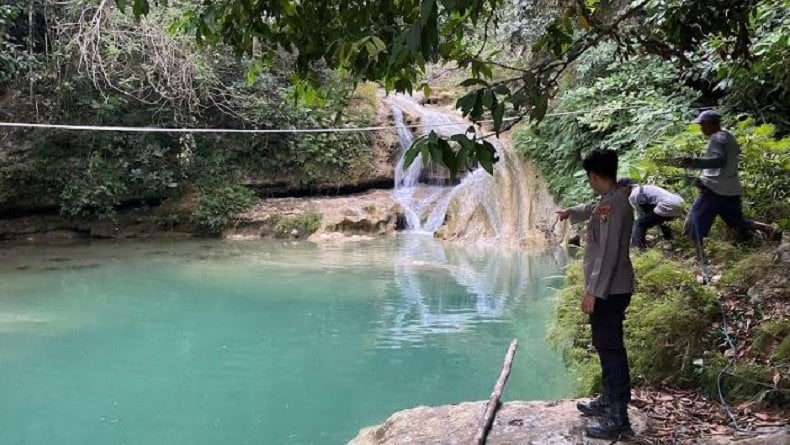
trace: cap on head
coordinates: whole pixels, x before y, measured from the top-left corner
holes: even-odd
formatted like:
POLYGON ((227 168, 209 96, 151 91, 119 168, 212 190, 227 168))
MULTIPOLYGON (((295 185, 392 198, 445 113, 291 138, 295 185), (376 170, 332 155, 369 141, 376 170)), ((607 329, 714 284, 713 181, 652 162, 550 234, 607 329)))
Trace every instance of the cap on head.
POLYGON ((704 110, 691 122, 695 124, 708 123, 718 123, 721 121, 721 117, 716 111, 712 110, 704 110))
POLYGON ((635 181, 629 177, 622 177, 617 180, 617 186, 620 187, 629 187, 635 185, 635 181))

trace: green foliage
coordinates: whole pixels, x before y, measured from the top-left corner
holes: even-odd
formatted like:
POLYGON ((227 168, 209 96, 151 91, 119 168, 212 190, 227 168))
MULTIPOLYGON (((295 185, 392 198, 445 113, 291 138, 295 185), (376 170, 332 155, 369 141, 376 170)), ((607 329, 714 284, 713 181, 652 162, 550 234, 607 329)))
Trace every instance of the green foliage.
MULTIPOLYGON (((34 95, 23 94, 3 106, 18 121, 43 121, 104 125, 249 128, 353 127, 374 125, 379 108, 378 87, 372 83, 359 83, 354 94, 354 78, 316 66, 317 80, 322 86, 322 102, 311 107, 293 100, 299 90, 286 78, 291 56, 279 52, 269 66, 259 67, 253 83, 244 82, 243 74, 255 61, 236 57, 226 48, 198 48, 191 36, 167 33, 167 25, 182 14, 182 5, 158 8, 138 20, 110 8, 97 9, 95 4, 74 2, 56 5, 35 14, 48 14, 40 32, 76 36, 72 39, 50 39, 46 51, 34 47, 35 71, 34 95), (84 21, 95 20, 102 32, 80 34, 93 25, 84 21)), ((61 132, 13 130, 0 149, 11 156, 0 167, 0 205, 15 207, 58 206, 65 215, 84 217, 110 217, 120 202, 144 200, 154 203, 191 184, 199 186, 206 179, 205 166, 210 163, 220 179, 254 181, 264 178, 298 187, 345 185, 353 182, 367 171, 374 133, 351 132, 327 134, 187 135, 93 132, 61 132)), ((0 43, 7 41, 3 17, 0 13, 0 43)), ((0 78, 0 92, 6 87, 0 78)))
MULTIPOLYGON (((730 262, 726 266, 725 272, 722 276, 720 283, 726 286, 733 286, 747 289, 753 285, 771 269, 769 265, 773 264, 773 252, 767 251, 762 251, 754 252, 744 255, 743 250, 735 247, 728 243, 727 245, 734 250, 729 256, 736 260, 730 262)), ((718 254, 719 258, 723 255, 718 254)))
POLYGON ((719 352, 706 354, 704 361, 704 366, 699 371, 702 386, 709 394, 717 394, 719 378, 721 373, 720 380, 723 394, 730 399, 749 400, 754 402, 770 404, 776 406, 786 406, 790 401, 790 383, 787 378, 783 378, 776 384, 772 383, 777 368, 756 363, 736 363, 729 365, 729 360, 719 352))
POLYGON ((198 186, 196 206, 191 217, 191 222, 198 231, 208 234, 215 234, 230 226, 235 220, 235 216, 251 207, 255 201, 255 197, 250 190, 225 176, 206 179, 198 186))
POLYGON ((713 86, 714 93, 718 95, 725 94, 722 103, 731 109, 760 116, 763 121, 779 123, 784 133, 790 129, 790 65, 790 37, 787 31, 790 27, 790 4, 785 0, 761 0, 742 3, 744 9, 737 18, 740 28, 737 35, 711 33, 692 54, 692 62, 685 76, 692 82, 706 82, 713 86), (747 57, 730 57, 733 50, 750 56, 747 57))
POLYGON ((28 137, 26 141, 30 146, 22 159, 16 158, 0 167, 0 203, 20 206, 55 205, 59 207, 61 214, 71 217, 90 218, 113 218, 118 204, 126 200, 156 200, 166 195, 169 190, 176 187, 183 181, 185 172, 178 161, 168 137, 136 134, 88 133, 77 133, 41 132, 28 137))
MULTIPOLYGON (((528 116, 532 122, 543 120, 564 73, 584 54, 604 44, 613 43, 618 54, 634 57, 640 54, 652 54, 677 68, 688 82, 703 85, 726 76, 725 86, 742 81, 752 86, 779 79, 782 98, 787 92, 787 36, 780 31, 786 28, 786 0, 720 1, 713 10, 705 0, 635 0, 627 3, 592 0, 563 3, 561 8, 550 2, 526 2, 524 15, 504 9, 511 22, 540 16, 540 25, 527 29, 521 42, 530 41, 532 58, 529 63, 510 66, 496 61, 501 51, 487 47, 489 33, 496 29, 504 13, 502 0, 414 0, 398 2, 365 2, 341 5, 331 2, 226 0, 211 2, 185 12, 173 29, 194 35, 201 45, 229 44, 237 54, 256 58, 250 71, 254 73, 272 63, 281 48, 295 56, 294 97, 322 98, 314 89, 320 82, 320 65, 348 75, 355 81, 366 80, 381 81, 388 91, 410 92, 425 85, 420 78, 429 62, 453 63, 471 75, 461 85, 472 88, 455 106, 474 122, 490 116, 496 134, 528 116), (718 63, 711 57, 700 56, 700 48, 709 48, 727 62, 718 63), (494 66, 510 73, 494 81, 494 66), (764 56, 762 64, 753 64, 752 52, 764 56), (535 3, 543 7, 539 13, 533 15, 535 3), (506 124, 505 115, 516 117, 506 124), (256 54, 256 41, 263 45, 256 54)), ((447 166, 453 175, 468 162, 488 165, 494 151, 486 140, 476 141, 485 149, 469 151, 466 144, 449 145, 434 137, 420 142, 427 146, 424 154, 447 166), (450 156, 455 149, 464 154, 450 156)), ((604 116, 588 115, 594 122, 579 122, 599 131, 616 131, 604 116)), ((614 144, 624 144, 641 140, 624 131, 610 137, 614 144)), ((147 12, 147 0, 135 0, 135 15, 147 12)), ((660 114, 667 111, 661 105, 652 107, 660 114)), ((711 87, 703 86, 705 94, 712 95, 711 87)), ((644 93, 647 103, 656 99, 644 93)), ((126 0, 115 0, 124 7, 126 0)))
POLYGON ((518 150, 537 162, 544 172, 550 189, 564 205, 581 202, 592 197, 581 166, 582 158, 596 148, 605 147, 616 150, 621 154, 620 173, 642 179, 647 173, 639 164, 638 157, 644 148, 662 136, 673 135, 682 128, 681 123, 690 116, 689 103, 695 98, 692 90, 677 86, 678 72, 670 63, 654 58, 647 58, 614 62, 614 46, 605 46, 588 53, 581 58, 572 79, 574 87, 559 96, 555 108, 559 115, 549 116, 539 124, 529 124, 518 129, 514 137, 515 146, 518 150))
MULTIPOLYGON (((478 165, 485 169, 489 174, 493 174, 494 163, 498 161, 498 157, 492 144, 475 138, 470 138, 465 135, 453 135, 449 141, 441 138, 433 129, 428 135, 420 136, 407 151, 404 156, 403 169, 408 168, 420 153, 426 165, 432 159, 447 167, 449 171, 451 181, 455 179, 458 172, 470 171, 476 169, 478 165), (459 146, 459 150, 454 150, 450 141, 459 146)), ((470 135, 474 133, 474 127, 470 127, 467 131, 470 135)))
POLYGON ((565 363, 576 380, 576 386, 578 394, 590 394, 601 391, 601 381, 600 366, 595 366, 597 362, 597 356, 591 345, 591 338, 587 316, 580 311, 579 306, 584 290, 581 262, 577 261, 570 264, 567 268, 565 286, 556 294, 557 304, 555 314, 549 329, 547 339, 552 348, 561 354, 565 363))
MULTIPOLYGON (((717 316, 715 298, 711 291, 697 284, 685 265, 667 260, 658 252, 652 251, 634 257, 637 286, 624 324, 627 350, 635 384, 647 384, 672 380, 680 386, 695 386, 701 377, 692 363, 717 343, 711 327, 717 316)), ((557 294, 558 304, 549 335, 550 344, 558 350, 577 377, 579 394, 589 394, 600 390, 598 359, 592 347, 587 318, 579 309, 583 286, 579 262, 569 268, 565 287, 557 294)))
POLYGON ((115 214, 115 209, 121 198, 127 189, 122 177, 126 164, 122 161, 115 159, 108 159, 96 152, 92 152, 88 157, 84 171, 75 170, 66 181, 60 196, 61 204, 61 213, 68 216, 73 216, 107 218, 113 218, 115 214))
MULTIPOLYGON (((494 130, 498 133, 505 128, 504 117, 509 109, 519 120, 527 116, 539 120, 544 116, 558 76, 581 53, 600 39, 573 39, 577 27, 602 36, 608 32, 595 15, 596 0, 581 2, 567 8, 546 27, 547 31, 534 45, 533 50, 550 56, 534 66, 517 70, 517 76, 492 83, 495 50, 484 53, 488 41, 485 37, 480 47, 473 45, 478 35, 473 31, 481 22, 484 35, 496 28, 501 0, 414 0, 398 2, 343 3, 342 7, 332 2, 305 2, 294 0, 266 3, 243 0, 224 0, 205 4, 184 13, 183 18, 172 28, 194 35, 200 44, 215 45, 222 42, 232 47, 237 54, 255 57, 251 72, 271 64, 280 48, 294 55, 294 98, 323 98, 314 88, 319 84, 321 64, 350 76, 355 81, 370 80, 382 82, 387 91, 411 92, 417 88, 429 89, 420 81, 428 62, 449 61, 470 72, 471 76, 463 85, 479 87, 458 101, 457 106, 465 115, 476 121, 488 113, 494 121, 494 130), (255 41, 263 43, 258 55, 255 49, 255 41)), ((472 142, 482 148, 469 149, 469 144, 457 143, 462 154, 451 156, 452 148, 437 137, 421 142, 428 145, 425 157, 438 156, 436 161, 446 165, 453 175, 468 162, 488 168, 495 161, 493 145, 483 138, 472 142)))
POLYGON ((753 340, 752 347, 760 351, 767 351, 766 355, 780 366, 790 365, 790 319, 783 319, 781 320, 775 320, 764 323, 758 328, 758 331, 753 340))
MULTIPOLYGON (((340 133, 327 133, 302 134, 295 137, 293 143, 288 145, 288 163, 302 173, 296 176, 297 180, 306 185, 336 182, 353 179, 367 164, 372 144, 372 134, 368 132, 346 132, 340 133)), ((309 117, 306 122, 312 122, 309 117)))
POLYGON ((711 326, 718 316, 715 296, 711 290, 698 284, 686 265, 666 259, 661 252, 651 251, 634 257, 634 263, 637 279, 636 289, 625 325, 628 349, 632 353, 630 358, 636 378, 646 383, 655 383, 667 378, 682 386, 692 386, 698 382, 692 362, 712 347, 717 338, 711 326))
POLYGON ((8 31, 13 26, 15 21, 19 16, 21 11, 21 7, 17 5, 3 3, 0 7, 0 86, 13 79, 28 61, 22 46, 12 38, 8 31))
POLYGON ((319 229, 321 225, 322 215, 314 210, 310 210, 302 214, 294 216, 283 216, 278 218, 274 226, 275 233, 279 236, 289 237, 295 229, 300 236, 308 235, 313 233, 319 229))
POLYGON ((745 206, 750 209, 755 218, 770 222, 780 222, 785 230, 790 229, 790 174, 790 136, 779 139, 775 138, 775 127, 766 124, 758 126, 754 126, 752 121, 745 121, 737 125, 736 132, 742 151, 741 179, 745 191, 744 196, 745 206))
POLYGON ((354 92, 354 99, 358 99, 362 105, 355 110, 358 112, 375 114, 379 105, 378 93, 379 87, 375 82, 363 82, 356 85, 354 92))

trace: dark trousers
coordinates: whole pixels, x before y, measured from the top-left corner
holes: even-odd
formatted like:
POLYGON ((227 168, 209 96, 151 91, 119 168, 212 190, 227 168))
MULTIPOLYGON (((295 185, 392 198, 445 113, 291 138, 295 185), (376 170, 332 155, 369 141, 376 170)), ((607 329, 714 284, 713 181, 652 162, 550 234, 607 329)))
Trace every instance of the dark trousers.
POLYGON ((644 205, 639 208, 639 215, 634 224, 631 241, 631 246, 643 249, 646 247, 646 234, 648 229, 655 226, 659 226, 665 239, 671 239, 671 230, 666 224, 671 218, 660 216, 654 212, 655 205, 650 206, 644 205))
POLYGON ((707 187, 701 186, 699 195, 693 204, 686 221, 684 232, 697 242, 702 241, 709 233, 716 216, 720 216, 728 226, 737 230, 740 239, 747 239, 752 225, 751 221, 745 218, 742 211, 742 202, 740 196, 731 196, 719 195, 707 187))
POLYGON ((627 355, 624 344, 623 329, 623 321, 625 317, 625 311, 631 300, 631 294, 610 294, 607 299, 596 299, 594 310, 590 318, 593 344, 597 351, 600 359, 605 400, 611 403, 620 403, 627 404, 630 400, 630 375, 627 355))

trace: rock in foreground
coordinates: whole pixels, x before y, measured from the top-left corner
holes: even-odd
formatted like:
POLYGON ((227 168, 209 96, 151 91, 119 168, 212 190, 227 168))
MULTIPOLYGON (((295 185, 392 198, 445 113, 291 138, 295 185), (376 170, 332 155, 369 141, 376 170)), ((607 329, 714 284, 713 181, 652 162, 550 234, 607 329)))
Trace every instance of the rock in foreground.
MULTIPOLYGON (((436 407, 419 407, 395 413, 381 425, 363 429, 348 445, 447 444, 467 445, 472 443, 487 403, 483 401, 436 407)), ((581 417, 575 407, 575 399, 553 402, 505 402, 499 410, 487 440, 487 445, 513 445, 517 444, 554 445, 608 444, 612 441, 595 440, 584 437, 583 427, 594 420, 581 417)), ((647 418, 632 407, 630 412, 632 425, 638 435, 647 428, 647 418)))

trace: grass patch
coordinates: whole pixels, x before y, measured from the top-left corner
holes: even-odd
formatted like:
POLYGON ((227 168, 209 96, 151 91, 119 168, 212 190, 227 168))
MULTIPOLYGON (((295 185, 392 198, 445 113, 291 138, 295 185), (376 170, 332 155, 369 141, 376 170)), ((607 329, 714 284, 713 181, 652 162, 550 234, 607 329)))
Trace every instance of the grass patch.
POLYGON ((767 251, 752 252, 743 257, 743 251, 741 250, 739 261, 731 261, 732 264, 726 270, 722 276, 721 283, 722 285, 746 288, 753 286, 758 280, 766 274, 766 269, 770 269, 773 262, 771 256, 773 255, 767 251))
POLYGON ((757 363, 742 363, 738 362, 728 366, 729 359, 718 353, 713 353, 706 356, 704 367, 700 369, 702 389, 709 394, 718 394, 717 381, 721 373, 721 386, 724 396, 729 399, 746 400, 756 403, 787 407, 790 402, 790 382, 786 377, 773 380, 779 370, 773 367, 757 363))
POLYGON ((758 329, 752 343, 752 348, 756 349, 765 353, 773 361, 790 366, 790 319, 782 319, 780 320, 774 320, 763 323, 758 329))
POLYGON ((375 115, 379 105, 379 99, 378 95, 379 85, 373 82, 362 82, 357 85, 352 97, 352 103, 351 112, 362 113, 370 116, 375 115))

